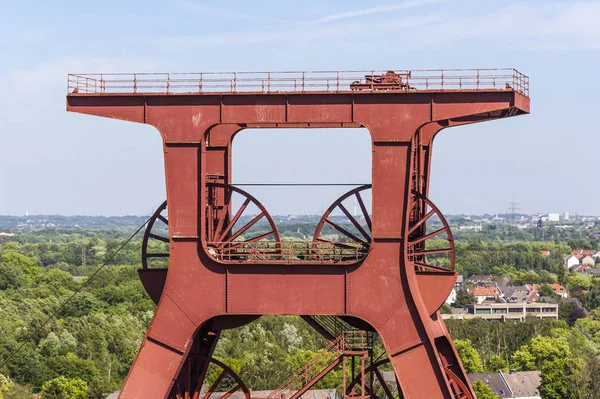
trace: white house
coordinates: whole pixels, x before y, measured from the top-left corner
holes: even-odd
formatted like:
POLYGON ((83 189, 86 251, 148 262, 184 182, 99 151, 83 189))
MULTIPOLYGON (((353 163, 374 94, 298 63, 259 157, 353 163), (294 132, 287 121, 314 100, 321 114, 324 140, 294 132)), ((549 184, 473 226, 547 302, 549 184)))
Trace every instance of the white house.
POLYGON ((471 294, 473 294, 476 300, 477 304, 481 304, 485 301, 495 301, 501 294, 498 288, 494 285, 495 286, 479 286, 473 287, 470 291, 471 294))
POLYGON ((569 255, 565 260, 567 268, 570 270, 579 265, 580 263, 579 258, 574 255, 569 255))
POLYGON ((451 305, 456 301, 457 291, 456 293, 456 288, 453 288, 451 292, 445 302, 450 305, 451 305))

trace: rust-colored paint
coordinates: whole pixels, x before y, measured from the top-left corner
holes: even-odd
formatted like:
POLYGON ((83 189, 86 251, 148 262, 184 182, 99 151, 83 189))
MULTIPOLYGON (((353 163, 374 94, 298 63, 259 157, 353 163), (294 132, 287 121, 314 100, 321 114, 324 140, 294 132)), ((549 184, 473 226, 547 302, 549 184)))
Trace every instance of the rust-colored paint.
POLYGON ((234 73, 225 89, 208 90, 208 75, 185 80, 185 84, 196 89, 178 93, 172 92, 175 81, 168 75, 163 92, 144 92, 141 76, 133 75, 131 90, 112 94, 102 77, 69 76, 68 111, 151 124, 160 131, 164 144, 169 226, 170 254, 168 271, 154 274, 143 272, 139 275, 154 299, 162 291, 153 321, 121 391, 120 398, 166 399, 175 381, 181 381, 181 371, 194 346, 210 333, 212 348, 218 336, 210 332, 210 320, 220 316, 225 324, 236 325, 234 319, 227 323, 227 316, 248 315, 248 321, 261 314, 336 315, 365 322, 379 332, 405 398, 474 398, 473 391, 437 310, 449 293, 457 273, 425 267, 416 268, 413 242, 425 230, 408 228, 427 215, 421 199, 427 196, 433 139, 439 130, 453 126, 529 113, 528 78, 514 71, 505 82, 483 77, 478 69, 476 79, 441 74, 441 84, 417 72, 371 74, 345 84, 339 72, 337 79, 319 80, 320 87, 311 92, 304 74, 290 80, 285 89, 273 89, 278 81, 268 76, 256 82, 252 92, 238 92, 242 80, 234 73), (210 203, 209 184, 228 185, 231 181, 231 140, 240 129, 248 127, 367 127, 372 137, 372 236, 369 251, 361 261, 324 265, 311 263, 314 257, 289 265, 275 257, 265 262, 225 262, 212 254, 207 239, 215 225, 207 221, 208 210, 217 207, 216 218, 232 218, 226 202, 210 203))
POLYGON ((453 288, 457 278, 457 274, 453 272, 443 271, 437 272, 417 272, 417 279, 420 293, 424 300, 425 306, 429 314, 432 315, 442 306, 453 288))

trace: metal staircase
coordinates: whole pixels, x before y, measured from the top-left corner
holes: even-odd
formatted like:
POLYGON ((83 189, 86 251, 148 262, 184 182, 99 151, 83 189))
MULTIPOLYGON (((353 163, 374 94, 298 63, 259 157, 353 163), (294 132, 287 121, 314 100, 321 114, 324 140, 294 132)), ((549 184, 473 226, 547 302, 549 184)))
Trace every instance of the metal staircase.
POLYGON ((364 369, 364 361, 367 357, 370 344, 365 331, 355 330, 343 332, 324 349, 319 352, 294 374, 279 387, 270 394, 267 399, 297 399, 302 395, 324 376, 341 363, 349 356, 360 356, 363 361, 363 371, 364 369))

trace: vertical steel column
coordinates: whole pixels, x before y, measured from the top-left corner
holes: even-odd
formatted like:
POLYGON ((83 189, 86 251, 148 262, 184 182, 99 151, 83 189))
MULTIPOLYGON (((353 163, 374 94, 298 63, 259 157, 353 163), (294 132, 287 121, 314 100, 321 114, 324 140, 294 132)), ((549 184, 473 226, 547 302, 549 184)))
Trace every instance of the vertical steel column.
POLYGON ((372 130, 374 138, 373 159, 373 245, 371 251, 378 251, 380 259, 396 259, 399 264, 399 275, 390 277, 399 280, 400 285, 393 288, 394 305, 387 317, 371 322, 379 332, 403 392, 409 398, 415 397, 448 398, 452 397, 434 348, 433 341, 422 318, 428 318, 423 301, 416 293, 418 289, 414 267, 407 261, 404 244, 404 227, 407 221, 410 198, 409 191, 413 168, 414 144, 413 137, 416 129, 396 135, 406 138, 404 142, 387 140, 377 141, 378 136, 389 137, 391 133, 372 130), (421 366, 415 368, 416 363, 421 366))
POLYGON ((361 395, 362 397, 366 397, 365 390, 365 354, 364 354, 362 355, 361 356, 361 395))
POLYGON ((346 398, 347 394, 348 394, 347 387, 346 368, 346 358, 344 355, 342 358, 342 365, 343 385, 342 399, 346 398))
MULTIPOLYGON (((473 391, 472 386, 462 366, 462 363, 452 343, 453 342, 438 310, 432 319, 426 320, 430 327, 431 334, 436 338, 434 341, 440 358, 445 359, 446 364, 450 363, 456 365, 452 370, 453 372, 472 393, 473 391)), ((439 132, 450 125, 459 125, 463 123, 457 122, 452 123, 448 121, 443 123, 437 122, 428 123, 418 129, 415 140, 419 148, 420 159, 418 175, 423 176, 423 194, 428 197, 429 189, 432 153, 434 139, 439 132)))
MULTIPOLYGON (((223 124, 212 127, 206 134, 202 144, 202 150, 205 161, 202 166, 203 168, 203 175, 206 182, 225 184, 231 184, 231 179, 232 141, 235 134, 241 130, 241 126, 234 124, 223 124)), ((210 207, 206 207, 206 224, 207 240, 212 242, 216 240, 212 236, 213 232, 217 234, 221 233, 215 231, 214 220, 229 219, 231 216, 231 202, 229 202, 229 206, 225 206, 226 202, 225 196, 226 192, 224 188, 219 188, 213 187, 206 190, 204 196, 214 196, 210 201, 210 207)))

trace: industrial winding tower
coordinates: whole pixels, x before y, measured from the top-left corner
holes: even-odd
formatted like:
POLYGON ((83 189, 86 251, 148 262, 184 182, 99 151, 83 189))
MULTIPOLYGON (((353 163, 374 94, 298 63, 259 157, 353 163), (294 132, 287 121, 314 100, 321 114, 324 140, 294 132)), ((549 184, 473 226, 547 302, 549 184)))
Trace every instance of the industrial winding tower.
POLYGON ((158 130, 163 138, 167 199, 152 216, 144 237, 140 277, 145 288, 158 307, 119 396, 125 399, 190 399, 233 396, 250 398, 251 392, 235 372, 211 356, 222 330, 242 326, 265 314, 299 315, 327 339, 330 345, 270 395, 270 399, 296 399, 339 363, 344 369, 343 396, 385 398, 474 398, 474 393, 438 311, 452 289, 456 279, 453 237, 444 216, 428 197, 432 141, 443 128, 529 113, 529 79, 514 69, 472 70, 238 73, 132 74, 68 75, 68 111, 149 124, 158 130), (372 150, 372 183, 354 188, 331 205, 317 226, 312 242, 282 242, 268 210, 256 198, 231 182, 232 139, 241 129, 266 128, 340 128, 363 127, 370 131, 372 150), (372 359, 371 333, 380 335, 388 359, 372 359), (380 367, 390 362, 398 384, 385 384, 380 367), (361 212, 349 212, 348 200, 361 212))

